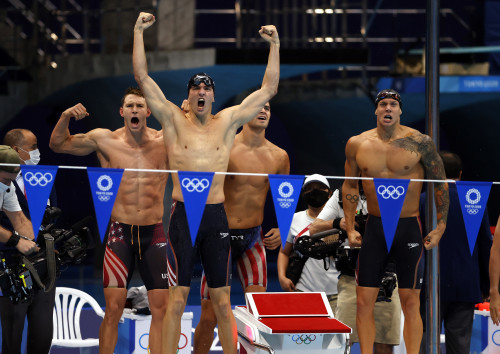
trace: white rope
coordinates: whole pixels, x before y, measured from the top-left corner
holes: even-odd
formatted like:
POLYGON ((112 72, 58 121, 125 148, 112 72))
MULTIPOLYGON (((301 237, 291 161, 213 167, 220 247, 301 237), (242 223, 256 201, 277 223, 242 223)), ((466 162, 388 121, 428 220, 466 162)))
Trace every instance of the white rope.
MULTIPOLYGON (((173 170, 151 169, 143 169, 125 168, 124 171, 137 172, 167 173, 178 173, 180 170, 173 170)), ((232 172, 214 172, 214 174, 219 175, 228 175, 251 176, 255 176, 266 177, 270 174, 260 173, 254 173, 232 172)), ((375 178, 369 177, 357 177, 335 176, 323 176, 328 179, 353 180, 372 180, 375 178)), ((415 182, 443 183, 456 183, 456 180, 446 180, 424 179, 409 179, 410 181, 415 182)), ((56 166, 60 169, 65 169, 84 170, 88 168, 87 166, 56 166)), ((9 166, 14 167, 21 166, 20 164, 16 164, 0 163, 0 166, 9 166)), ((493 184, 500 185, 500 182, 495 182, 494 180, 493 184)), ((305 175, 305 177, 309 177, 311 175, 305 175)))

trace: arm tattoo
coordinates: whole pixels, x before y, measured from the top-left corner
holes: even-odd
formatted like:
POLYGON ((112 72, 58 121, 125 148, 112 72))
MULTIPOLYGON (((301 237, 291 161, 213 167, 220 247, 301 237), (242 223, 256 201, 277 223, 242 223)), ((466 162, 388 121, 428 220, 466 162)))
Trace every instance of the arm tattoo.
MULTIPOLYGON (((402 141, 397 145, 409 151, 415 152, 421 154, 421 162, 424 168, 427 179, 442 180, 446 179, 443 163, 437 151, 433 142, 429 136, 421 134, 416 136, 410 136, 396 141, 402 141)), ((434 187, 437 218, 438 223, 446 223, 449 206, 449 202, 448 187, 447 183, 435 183, 434 187)))
MULTIPOLYGON (((421 162, 425 170, 426 177, 429 179, 446 179, 443 163, 437 152, 434 144, 430 137, 426 135, 421 134, 419 135, 411 135, 391 142, 396 146, 421 155, 421 162)), ((446 223, 449 206, 449 202, 448 187, 447 183, 435 183, 434 189, 438 223, 442 222, 446 223)))
POLYGON ((359 197, 359 196, 355 194, 351 195, 353 194, 346 194, 346 200, 351 201, 349 202, 356 203, 357 205, 359 197))

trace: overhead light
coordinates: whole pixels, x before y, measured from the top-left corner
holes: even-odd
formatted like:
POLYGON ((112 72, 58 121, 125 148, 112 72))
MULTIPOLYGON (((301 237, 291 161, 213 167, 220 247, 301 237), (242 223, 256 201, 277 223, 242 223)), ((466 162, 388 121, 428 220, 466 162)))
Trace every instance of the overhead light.
POLYGON ((335 12, 334 9, 330 8, 323 9, 321 8, 318 8, 314 9, 307 9, 306 12, 308 14, 332 14, 335 12))
POLYGON ((50 36, 55 42, 56 40, 57 42, 58 38, 57 34, 53 33, 51 33, 50 36))
POLYGON ((50 63, 50 65, 53 69, 57 69, 58 66, 57 61, 56 63, 53 59, 50 63))

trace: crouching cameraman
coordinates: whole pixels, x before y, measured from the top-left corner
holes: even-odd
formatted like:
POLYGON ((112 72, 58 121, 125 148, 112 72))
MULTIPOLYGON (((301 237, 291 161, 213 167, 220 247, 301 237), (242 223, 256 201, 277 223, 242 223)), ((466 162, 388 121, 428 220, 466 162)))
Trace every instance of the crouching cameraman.
MULTIPOLYGON (((39 289, 34 290, 34 294, 28 302, 13 304, 9 296, 0 296, 0 312, 2 335, 2 353, 16 354, 21 352, 22 335, 26 316, 28 321, 27 348, 26 352, 30 354, 35 353, 49 353, 52 339, 53 324, 52 319, 55 297, 55 286, 47 293, 39 289)), ((20 252, 26 256, 38 251, 38 247, 35 243, 32 225, 28 217, 27 202, 23 192, 15 180, 20 174, 20 166, 0 166, 0 205, 1 209, 0 216, 0 239, 3 257, 20 252)), ((15 147, 29 152, 37 150, 36 138, 29 130, 15 130, 7 133, 4 143, 8 137, 16 138, 15 147)), ((24 163, 19 153, 9 146, 0 145, 0 163, 20 164, 24 163)))
MULTIPOLYGON (((357 305, 355 271, 359 250, 351 249, 347 246, 338 248, 336 265, 340 273, 338 284, 338 299, 335 317, 353 329, 350 338, 350 343, 359 342, 356 327, 356 311, 357 305)), ((401 308, 398 293, 393 287, 395 282, 390 286, 381 286, 379 297, 381 301, 377 300, 374 311, 376 331, 374 350, 375 354, 392 353, 394 345, 398 345, 400 340, 400 318, 401 308), (385 287, 389 289, 384 293, 385 287), (386 293, 390 300, 385 297, 386 293), (388 293, 392 292, 392 296, 388 293)), ((309 229, 311 235, 334 228, 346 231, 342 203, 341 189, 337 189, 309 229)), ((358 231, 363 234, 365 219, 367 213, 366 200, 360 184, 360 197, 356 209, 356 222, 358 231)))

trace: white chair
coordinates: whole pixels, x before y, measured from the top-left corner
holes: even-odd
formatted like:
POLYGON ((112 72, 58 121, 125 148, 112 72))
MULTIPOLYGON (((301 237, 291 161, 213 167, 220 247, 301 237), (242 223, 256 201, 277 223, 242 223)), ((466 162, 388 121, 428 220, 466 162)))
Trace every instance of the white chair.
POLYGON ((53 315, 53 335, 52 346, 67 347, 93 347, 99 345, 99 338, 90 338, 82 339, 80 325, 80 316, 82 308, 85 304, 89 304, 98 316, 104 317, 104 312, 96 300, 88 294, 80 290, 71 288, 61 287, 56 287, 56 294, 55 305, 53 315))

